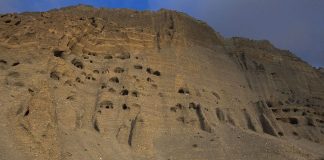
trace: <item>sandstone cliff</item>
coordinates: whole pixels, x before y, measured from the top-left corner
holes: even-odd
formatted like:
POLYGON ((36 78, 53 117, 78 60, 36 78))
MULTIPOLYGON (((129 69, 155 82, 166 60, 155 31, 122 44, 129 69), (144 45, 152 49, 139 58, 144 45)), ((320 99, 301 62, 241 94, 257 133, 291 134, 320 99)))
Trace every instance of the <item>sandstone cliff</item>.
POLYGON ((87 6, 75 6, 41 13, 4 14, 0 16, 0 159, 50 160, 63 159, 83 160, 96 159, 100 160, 143 159, 165 160, 206 159, 213 160, 262 159, 303 160, 324 158, 324 80, 323 71, 315 69, 288 51, 277 49, 267 41, 256 41, 237 37, 229 39, 224 38, 207 25, 182 13, 166 10, 154 12, 146 11, 141 12, 123 9, 98 9, 87 6))

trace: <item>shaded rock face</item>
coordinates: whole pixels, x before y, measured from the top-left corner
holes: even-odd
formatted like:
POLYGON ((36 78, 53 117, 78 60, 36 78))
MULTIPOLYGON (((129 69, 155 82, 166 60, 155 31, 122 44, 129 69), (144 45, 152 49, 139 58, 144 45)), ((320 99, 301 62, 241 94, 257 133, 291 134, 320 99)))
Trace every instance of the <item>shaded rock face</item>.
POLYGON ((323 72, 313 68, 287 51, 277 49, 266 41, 255 41, 242 38, 224 39, 205 24, 181 13, 165 10, 154 12, 142 12, 127 10, 96 9, 88 6, 77 6, 41 13, 6 14, 0 16, 0 95, 0 159, 52 159, 73 159, 77 160, 100 159, 106 160, 137 159, 167 159, 172 160, 183 159, 323 159, 324 131, 324 93, 323 72))

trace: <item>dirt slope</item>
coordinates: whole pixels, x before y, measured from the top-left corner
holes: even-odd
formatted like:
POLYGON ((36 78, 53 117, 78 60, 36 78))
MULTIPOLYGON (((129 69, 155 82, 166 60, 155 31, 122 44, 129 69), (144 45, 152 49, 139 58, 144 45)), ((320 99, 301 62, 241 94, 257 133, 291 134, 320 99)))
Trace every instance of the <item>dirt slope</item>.
POLYGON ((80 160, 139 160, 239 160, 271 160, 315 160, 324 159, 324 80, 323 71, 315 69, 288 51, 277 49, 267 41, 257 41, 240 38, 225 39, 206 24, 179 12, 164 10, 154 12, 146 11, 142 12, 122 9, 98 9, 81 5, 42 13, 0 14, 0 160, 59 160, 63 159, 80 160))

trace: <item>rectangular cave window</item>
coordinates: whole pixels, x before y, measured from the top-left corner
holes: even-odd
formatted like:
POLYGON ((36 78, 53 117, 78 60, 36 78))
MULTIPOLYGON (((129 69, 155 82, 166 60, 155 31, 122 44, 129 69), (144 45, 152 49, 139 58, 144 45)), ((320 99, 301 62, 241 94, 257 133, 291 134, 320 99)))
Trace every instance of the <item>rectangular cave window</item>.
POLYGON ((298 123, 298 119, 296 118, 289 118, 289 123, 295 125, 299 124, 298 123))

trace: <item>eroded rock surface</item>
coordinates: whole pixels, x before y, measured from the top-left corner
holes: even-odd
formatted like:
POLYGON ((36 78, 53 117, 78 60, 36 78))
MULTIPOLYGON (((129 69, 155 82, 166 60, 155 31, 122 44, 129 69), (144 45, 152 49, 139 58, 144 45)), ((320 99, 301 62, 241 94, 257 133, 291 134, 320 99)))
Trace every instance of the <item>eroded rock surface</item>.
POLYGON ((225 39, 204 23, 178 12, 165 10, 154 12, 145 11, 141 12, 122 9, 97 9, 87 6, 76 6, 40 13, 5 14, 0 16, 0 121, 0 159, 51 160, 62 159, 83 160, 96 159, 101 160, 152 159, 162 160, 207 159, 233 160, 242 159, 300 159, 304 160, 324 158, 324 78, 322 69, 315 69, 288 51, 277 49, 266 41, 255 41, 242 38, 225 39))

